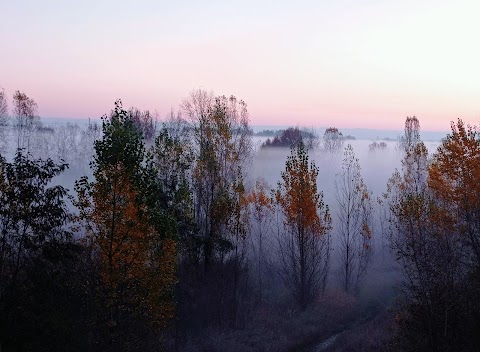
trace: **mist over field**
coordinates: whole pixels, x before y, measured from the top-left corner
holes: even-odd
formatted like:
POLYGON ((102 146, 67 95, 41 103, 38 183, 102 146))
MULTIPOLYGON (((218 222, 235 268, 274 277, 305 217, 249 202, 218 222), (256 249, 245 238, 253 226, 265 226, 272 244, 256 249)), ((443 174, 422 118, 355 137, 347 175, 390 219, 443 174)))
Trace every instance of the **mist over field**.
MULTIPOLYGON (((464 138, 462 146, 479 143, 475 130, 459 121, 448 134, 422 132, 417 117, 406 117, 404 131, 357 129, 282 127, 250 128, 245 104, 234 97, 213 97, 198 89, 182 104, 183 113, 161 120, 153 119, 149 111, 124 110, 120 101, 104 120, 50 120, 31 114, 0 126, 3 137, 0 195, 0 223, 3 227, 2 278, 6 336, 0 335, 0 345, 10 350, 61 350, 65 343, 48 341, 47 335, 66 325, 62 335, 74 341, 72 349, 104 350, 239 351, 410 351, 424 321, 414 315, 431 306, 459 304, 454 313, 428 312, 429 319, 450 328, 448 314, 462 317, 463 302, 469 302, 475 291, 465 290, 463 300, 445 302, 443 293, 438 293, 454 271, 466 276, 455 285, 475 280, 457 257, 469 255, 462 237, 449 227, 453 221, 445 207, 443 183, 449 170, 439 163, 454 149, 449 143, 456 138, 464 138), (25 333, 30 320, 23 318, 24 310, 51 329, 37 334, 25 333), (36 301, 52 295, 46 314, 36 301), (205 116, 200 113, 203 103, 212 105, 205 116), (417 297, 428 292, 437 303, 417 297), (443 235, 451 231, 456 244, 443 235), (22 329, 10 324, 15 317, 22 329), (70 320, 83 328, 77 332, 70 320)), ((447 336, 426 338, 424 345, 448 343, 447 336)), ((464 339, 474 347, 476 342, 465 332, 464 339)))

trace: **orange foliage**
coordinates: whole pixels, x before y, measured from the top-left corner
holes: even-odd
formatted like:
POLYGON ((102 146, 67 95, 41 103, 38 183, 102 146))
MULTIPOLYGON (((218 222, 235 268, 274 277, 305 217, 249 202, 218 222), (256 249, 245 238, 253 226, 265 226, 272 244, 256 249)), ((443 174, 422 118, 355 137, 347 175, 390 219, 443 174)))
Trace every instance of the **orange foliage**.
POLYGON ((475 127, 467 126, 459 119, 456 124, 452 123, 452 134, 447 137, 439 148, 429 169, 429 186, 434 192, 435 196, 448 204, 451 204, 457 212, 466 213, 478 209, 480 198, 480 161, 480 144, 479 133, 475 127))
POLYGON ((246 197, 246 203, 253 205, 253 215, 256 221, 261 222, 267 215, 267 214, 273 210, 273 205, 272 200, 265 191, 265 187, 264 183, 260 181, 256 181, 255 189, 252 190, 246 197))
POLYGON ((459 234, 465 237, 469 245, 473 250, 476 260, 480 263, 480 234, 478 229, 480 202, 480 136, 477 128, 465 124, 459 119, 456 124, 452 123, 451 127, 452 131, 438 149, 430 166, 428 184, 434 195, 441 205, 443 211, 436 214, 451 228, 454 224, 459 234))
POLYGON ((148 318, 149 322, 163 327, 174 315, 173 289, 176 282, 176 242, 168 239, 161 241, 153 226, 150 226, 146 214, 146 208, 138 200, 138 193, 129 177, 129 173, 122 167, 112 167, 102 170, 89 195, 85 193, 79 193, 79 201, 81 212, 80 216, 87 221, 87 234, 86 239, 93 250, 97 249, 103 266, 102 275, 102 280, 108 292, 108 303, 112 308, 129 304, 132 310, 148 318))
POLYGON ((327 210, 321 219, 318 212, 323 206, 322 195, 317 192, 317 180, 318 170, 314 164, 309 169, 308 157, 304 152, 298 149, 296 157, 290 157, 286 165, 286 171, 282 173, 283 184, 279 184, 279 188, 275 197, 276 202, 281 206, 285 215, 285 220, 286 224, 299 227, 301 231, 306 230, 318 235, 322 235, 330 229, 331 218, 327 210))

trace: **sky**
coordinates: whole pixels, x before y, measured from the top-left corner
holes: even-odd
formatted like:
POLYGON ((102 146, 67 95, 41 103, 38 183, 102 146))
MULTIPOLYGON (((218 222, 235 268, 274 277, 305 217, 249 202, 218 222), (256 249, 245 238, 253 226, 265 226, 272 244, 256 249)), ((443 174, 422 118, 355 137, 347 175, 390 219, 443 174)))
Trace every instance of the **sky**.
POLYGON ((125 105, 158 111, 163 117, 194 89, 205 89, 219 95, 234 95, 247 103, 252 125, 303 125, 315 127, 402 129, 405 116, 417 115, 424 130, 447 131, 451 121, 460 118, 471 124, 480 123, 480 20, 480 1, 445 1, 441 0, 365 1, 360 0, 312 1, 228 1, 196 1, 44 0, 1 0, 0 6, 0 85, 10 97, 17 88, 36 100, 41 117, 96 118, 111 110, 116 99, 121 98, 125 105))

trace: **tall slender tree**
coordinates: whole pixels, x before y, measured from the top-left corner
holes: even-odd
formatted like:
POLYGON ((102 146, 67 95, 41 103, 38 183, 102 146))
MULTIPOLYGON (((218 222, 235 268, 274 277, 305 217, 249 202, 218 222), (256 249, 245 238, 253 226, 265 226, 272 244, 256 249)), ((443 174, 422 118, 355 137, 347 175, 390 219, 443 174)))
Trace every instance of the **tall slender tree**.
POLYGON ((345 291, 349 292, 357 290, 361 280, 366 273, 372 254, 372 205, 370 200, 371 195, 363 181, 360 171, 360 166, 359 161, 355 156, 352 146, 348 145, 345 150, 343 163, 341 172, 337 176, 335 182, 336 196, 339 208, 338 217, 339 252, 342 270, 343 284, 345 291))
POLYGON ((17 134, 17 148, 23 148, 28 151, 30 150, 33 138, 33 134, 38 127, 40 118, 37 114, 38 106, 34 99, 30 98, 24 93, 17 90, 13 97, 13 108, 12 113, 15 120, 15 127, 17 134))
POLYGON ((0 153, 4 153, 8 145, 9 129, 8 104, 7 99, 4 88, 0 92, 0 153))
POLYGON ((275 203, 280 207, 286 232, 280 234, 279 242, 280 253, 283 266, 283 278, 287 286, 302 309, 306 309, 307 305, 312 302, 319 293, 325 286, 329 264, 331 219, 329 211, 323 200, 323 194, 317 190, 317 183, 318 169, 313 162, 309 163, 308 155, 302 143, 295 148, 292 148, 291 153, 287 160, 285 170, 282 174, 282 181, 278 185, 275 195, 275 203))

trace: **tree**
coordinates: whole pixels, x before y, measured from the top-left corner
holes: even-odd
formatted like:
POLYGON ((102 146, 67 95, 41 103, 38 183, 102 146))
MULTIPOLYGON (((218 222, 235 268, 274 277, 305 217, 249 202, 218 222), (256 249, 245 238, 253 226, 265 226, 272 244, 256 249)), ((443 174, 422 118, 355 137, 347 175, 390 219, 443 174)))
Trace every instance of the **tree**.
POLYGON ((78 141, 78 136, 80 131, 80 127, 77 124, 67 123, 57 127, 54 133, 53 140, 53 144, 54 156, 59 160, 65 160, 77 166, 76 162, 74 162, 78 160, 79 146, 78 141))
POLYGON ((285 170, 282 174, 282 182, 279 182, 275 195, 275 204, 281 209, 286 232, 281 234, 279 239, 281 259, 283 266, 283 279, 299 305, 303 310, 315 298, 325 285, 329 262, 331 219, 328 208, 323 201, 323 194, 317 191, 317 181, 318 169, 313 162, 309 165, 309 157, 302 143, 292 150, 287 160, 285 170))
MULTIPOLYGON (((404 296, 403 310, 398 319, 400 329, 401 343, 406 349, 439 350, 447 350, 464 343, 459 341, 466 336, 460 323, 465 317, 465 309, 461 293, 467 274, 462 268, 463 257, 459 233, 455 228, 455 214, 451 212, 432 187, 432 178, 436 178, 435 160, 429 168, 428 151, 419 138, 419 121, 407 118, 404 149, 405 155, 402 162, 402 173, 396 171, 388 183, 388 198, 391 214, 391 245, 395 252, 404 276, 403 290, 404 296)), ((434 160, 439 156, 435 155, 434 160)))
POLYGON ((17 133, 17 148, 24 148, 28 151, 31 147, 32 135, 39 123, 39 117, 37 114, 38 105, 35 101, 24 93, 17 90, 13 97, 13 117, 15 120, 15 126, 17 133))
POLYGON ((258 287, 259 297, 259 301, 262 302, 265 278, 267 278, 267 266, 269 262, 268 258, 269 254, 267 249, 272 245, 269 241, 271 231, 273 216, 273 204, 271 199, 266 191, 266 185, 264 180, 257 180, 254 188, 248 193, 247 200, 249 207, 249 213, 252 219, 251 223, 250 238, 252 243, 251 250, 256 269, 256 279, 257 283, 254 287, 258 287))
POLYGON ((361 280, 366 273, 372 254, 372 205, 370 200, 371 195, 363 181, 360 171, 360 165, 358 160, 355 156, 352 146, 349 144, 345 150, 341 173, 336 176, 335 184, 336 196, 339 208, 338 215, 338 230, 340 245, 339 251, 342 270, 343 285, 346 292, 357 291, 361 280))
POLYGON ((379 150, 385 150, 387 148, 387 144, 384 142, 383 141, 378 143, 374 141, 373 143, 369 144, 369 151, 373 152, 379 150))
MULTIPOLYGON (((32 317, 29 304, 37 298, 42 292, 27 289, 31 286, 29 271, 36 268, 31 264, 37 261, 44 260, 49 253, 58 253, 57 248, 67 243, 71 235, 66 226, 70 218, 65 199, 67 192, 61 185, 50 186, 52 179, 63 172, 67 168, 67 164, 57 164, 50 160, 34 160, 31 155, 25 154, 20 148, 16 153, 13 162, 9 163, 4 158, 0 158, 0 327, 0 342, 12 343, 18 338, 17 343, 21 345, 25 336, 22 330, 30 324, 29 320, 40 318, 36 316, 32 317)), ((38 269, 35 273, 40 274, 38 269)))
POLYGON ((231 225, 232 216, 240 204, 241 195, 237 192, 243 189, 244 168, 251 154, 252 146, 246 103, 233 97, 220 96, 215 98, 207 92, 199 90, 194 92, 184 101, 182 106, 189 119, 191 126, 195 159, 193 170, 193 190, 195 217, 200 236, 203 241, 203 260, 206 271, 214 260, 225 258, 225 254, 233 249, 231 240, 237 235, 240 227, 231 225))
POLYGON ((420 124, 418 119, 414 116, 412 117, 407 117, 405 121, 404 135, 399 138, 397 144, 397 149, 402 153, 406 153, 409 151, 411 152, 416 145, 421 142, 420 135, 420 124))
POLYGON ((92 121, 89 119, 87 126, 82 129, 80 133, 79 144, 79 152, 77 156, 78 158, 76 162, 77 165, 85 167, 88 166, 93 159, 95 152, 94 146, 96 141, 100 138, 101 132, 100 126, 96 121, 92 121))
POLYGON ((9 126, 8 105, 7 98, 4 90, 2 89, 0 92, 0 153, 5 152, 8 145, 9 130, 9 126))
POLYGON ((182 301, 190 303, 182 307, 184 316, 197 316, 190 324, 208 325, 213 323, 237 326, 244 311, 240 306, 246 290, 247 272, 245 268, 246 260, 247 210, 246 193, 244 184, 245 172, 252 150, 251 133, 246 103, 232 96, 222 96, 214 97, 212 93, 201 90, 192 92, 188 98, 183 101, 182 108, 188 124, 186 129, 180 126, 183 131, 189 133, 193 154, 193 161, 191 169, 191 186, 193 202, 193 213, 197 230, 191 234, 189 243, 191 243, 190 260, 181 262, 184 281, 179 285, 183 296, 189 296, 182 301))
POLYGON ((93 254, 99 257, 102 267, 102 279, 105 294, 102 303, 106 311, 106 324, 109 338, 107 342, 110 346, 123 345, 129 341, 139 345, 138 334, 134 333, 133 324, 144 323, 157 329, 162 329, 174 315, 173 295, 176 278, 176 236, 167 211, 163 208, 161 190, 154 176, 155 172, 151 160, 145 157, 145 150, 141 136, 127 112, 122 109, 121 101, 117 101, 115 109, 111 117, 104 117, 102 125, 103 138, 95 142, 95 156, 92 165, 95 181, 91 182, 85 177, 76 183, 78 198, 76 204, 79 209, 79 218, 86 231, 85 239, 93 254))
POLYGON ((466 126, 461 119, 451 125, 452 133, 445 138, 436 153, 429 170, 429 185, 434 194, 455 217, 459 222, 458 229, 465 239, 467 244, 471 250, 472 257, 468 259, 480 267, 480 229, 478 225, 480 221, 480 186, 478 181, 480 177, 480 135, 475 126, 466 126))
POLYGON ((192 165, 194 158, 191 142, 187 139, 182 139, 181 136, 170 130, 165 124, 155 139, 154 144, 149 152, 152 157, 156 174, 155 176, 158 181, 162 191, 164 207, 169 209, 174 217, 175 225, 179 227, 176 230, 180 237, 181 250, 184 255, 184 259, 198 258, 198 249, 193 241, 195 224, 194 221, 192 193, 191 177, 192 165))
POLYGON ((323 144, 325 151, 332 153, 337 153, 342 149, 344 142, 344 138, 342 133, 335 127, 329 127, 331 128, 327 128, 324 134, 323 139, 323 144))
POLYGON ((138 130, 143 136, 146 141, 150 141, 154 139, 157 128, 157 117, 148 110, 142 111, 135 107, 131 107, 128 111, 132 119, 135 126, 138 130))
POLYGON ((297 146, 299 143, 303 143, 306 148, 311 150, 315 149, 318 145, 318 137, 313 129, 307 129, 305 128, 301 130, 297 127, 289 127, 288 129, 279 131, 280 134, 275 136, 272 141, 269 137, 262 145, 261 148, 272 147, 287 147, 289 148, 297 146))

